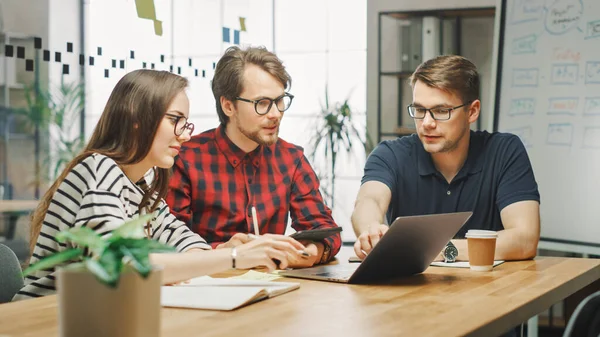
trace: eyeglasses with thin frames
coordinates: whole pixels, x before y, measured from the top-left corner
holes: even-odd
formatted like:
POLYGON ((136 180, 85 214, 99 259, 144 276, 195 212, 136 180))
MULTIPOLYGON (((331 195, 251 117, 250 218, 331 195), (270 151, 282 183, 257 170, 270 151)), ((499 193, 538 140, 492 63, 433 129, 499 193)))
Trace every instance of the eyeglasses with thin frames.
POLYGON ((254 103, 255 111, 258 115, 264 115, 268 113, 271 109, 274 102, 278 111, 283 112, 287 110, 291 105, 294 95, 286 93, 274 99, 267 98, 263 98, 258 100, 252 100, 243 98, 238 96, 236 99, 241 101, 250 103, 254 103))
POLYGON ((174 124, 174 133, 176 136, 180 136, 186 131, 184 130, 188 130, 190 135, 193 133, 194 128, 194 124, 190 122, 187 122, 187 118, 183 116, 166 113, 166 116, 170 118, 174 124))
POLYGON ((461 108, 471 103, 471 101, 455 107, 449 108, 432 108, 428 109, 423 107, 418 107, 411 104, 406 107, 410 116, 415 119, 424 119, 428 111, 434 120, 449 120, 451 116, 451 113, 453 110, 461 108))

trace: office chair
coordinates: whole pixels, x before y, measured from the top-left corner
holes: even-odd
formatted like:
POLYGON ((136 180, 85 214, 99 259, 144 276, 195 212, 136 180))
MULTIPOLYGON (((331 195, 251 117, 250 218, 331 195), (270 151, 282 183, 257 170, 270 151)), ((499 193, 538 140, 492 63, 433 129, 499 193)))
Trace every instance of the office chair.
POLYGON ((600 336, 600 291, 586 297, 576 308, 565 329, 563 337, 596 337, 600 336))
POLYGON ((3 303, 10 302, 15 294, 24 286, 24 281, 20 264, 18 258, 12 250, 3 244, 0 244, 0 304, 3 303))

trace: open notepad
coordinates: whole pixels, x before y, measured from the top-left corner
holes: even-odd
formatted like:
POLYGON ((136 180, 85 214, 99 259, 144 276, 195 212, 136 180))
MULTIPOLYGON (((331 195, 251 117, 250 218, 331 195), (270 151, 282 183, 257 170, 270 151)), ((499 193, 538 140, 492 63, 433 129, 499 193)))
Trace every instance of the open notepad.
POLYGON ((268 298, 274 297, 291 291, 299 288, 300 283, 284 282, 275 282, 234 278, 212 278, 208 276, 205 276, 192 279, 189 283, 173 286, 163 286, 161 289, 161 302, 162 306, 213 310, 233 310, 252 303, 268 298))

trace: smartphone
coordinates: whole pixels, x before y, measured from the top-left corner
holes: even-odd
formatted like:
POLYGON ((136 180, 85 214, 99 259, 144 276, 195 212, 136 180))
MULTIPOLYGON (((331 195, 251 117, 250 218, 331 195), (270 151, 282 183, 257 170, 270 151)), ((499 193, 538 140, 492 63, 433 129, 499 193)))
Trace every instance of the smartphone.
POLYGON ((316 229, 309 230, 299 231, 290 235, 290 236, 296 240, 319 241, 321 241, 330 236, 334 234, 338 233, 342 231, 342 227, 336 227, 332 228, 316 229))

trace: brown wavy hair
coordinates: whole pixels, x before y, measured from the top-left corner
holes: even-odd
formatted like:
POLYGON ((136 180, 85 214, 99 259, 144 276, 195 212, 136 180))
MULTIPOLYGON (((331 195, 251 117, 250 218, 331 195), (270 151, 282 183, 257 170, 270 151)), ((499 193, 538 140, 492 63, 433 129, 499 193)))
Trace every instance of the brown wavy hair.
MULTIPOLYGON (((59 177, 44 195, 32 216, 30 235, 30 251, 33 252, 49 205, 57 189, 71 170, 79 163, 92 154, 97 153, 104 155, 112 159, 119 165, 128 165, 140 162, 148 155, 158 128, 169 106, 175 97, 188 86, 188 81, 184 78, 166 71, 140 69, 129 73, 119 80, 111 94, 95 129, 87 145, 81 153, 68 163, 59 177)), ((144 193, 142 201, 139 206, 140 212, 145 206, 148 213, 153 212, 160 201, 167 194, 170 169, 153 168, 154 178, 150 185, 144 185, 144 193), (157 197, 150 206, 150 200, 156 193, 157 197)))
POLYGON ((264 47, 249 47, 242 49, 236 46, 232 46, 227 49, 216 65, 215 72, 212 82, 212 89, 216 104, 217 113, 221 124, 224 126, 229 122, 229 118, 224 112, 221 106, 220 98, 223 97, 235 103, 237 98, 243 90, 244 80, 243 75, 247 64, 253 64, 259 67, 273 76, 283 85, 286 90, 291 87, 291 78, 281 60, 273 53, 269 51, 264 47))

